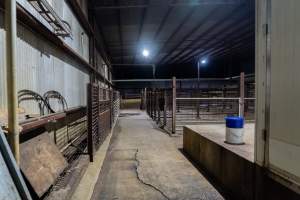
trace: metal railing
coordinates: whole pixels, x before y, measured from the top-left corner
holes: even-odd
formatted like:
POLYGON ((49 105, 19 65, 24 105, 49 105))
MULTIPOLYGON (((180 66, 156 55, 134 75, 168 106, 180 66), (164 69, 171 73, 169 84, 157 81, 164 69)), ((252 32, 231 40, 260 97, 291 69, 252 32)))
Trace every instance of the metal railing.
POLYGON ((176 80, 174 77, 172 85, 172 88, 157 89, 146 89, 145 103, 147 112, 152 119, 157 122, 158 125, 171 133, 181 133, 184 125, 194 125, 203 123, 220 122, 224 122, 224 118, 227 116, 242 116, 247 120, 254 120, 255 104, 254 92, 247 89, 247 96, 245 99, 245 86, 242 79, 240 82, 240 86, 237 81, 237 87, 233 87, 233 89, 225 90, 210 89, 205 90, 201 90, 193 88, 191 89, 178 89, 176 86, 176 80))

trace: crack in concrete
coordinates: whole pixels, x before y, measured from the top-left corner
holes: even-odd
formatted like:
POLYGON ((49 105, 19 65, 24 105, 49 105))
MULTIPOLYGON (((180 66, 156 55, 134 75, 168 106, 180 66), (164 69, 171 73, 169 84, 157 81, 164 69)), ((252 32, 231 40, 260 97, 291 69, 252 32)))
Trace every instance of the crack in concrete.
POLYGON ((143 180, 141 179, 139 174, 138 169, 140 165, 140 162, 137 157, 139 151, 140 150, 136 149, 135 156, 135 160, 137 164, 136 165, 136 171, 137 179, 143 184, 150 187, 161 194, 165 199, 170 200, 171 200, 165 193, 158 188, 153 185, 149 183, 147 183, 143 180))

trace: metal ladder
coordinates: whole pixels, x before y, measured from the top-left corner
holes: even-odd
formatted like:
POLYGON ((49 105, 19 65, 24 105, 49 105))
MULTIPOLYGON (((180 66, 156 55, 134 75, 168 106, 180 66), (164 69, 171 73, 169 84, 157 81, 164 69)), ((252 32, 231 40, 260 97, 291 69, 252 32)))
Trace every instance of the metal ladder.
POLYGON ((50 24, 54 31, 54 32, 57 36, 68 37, 72 37, 71 28, 69 24, 65 21, 62 20, 57 14, 49 3, 45 0, 28 0, 28 1, 41 16, 50 24))

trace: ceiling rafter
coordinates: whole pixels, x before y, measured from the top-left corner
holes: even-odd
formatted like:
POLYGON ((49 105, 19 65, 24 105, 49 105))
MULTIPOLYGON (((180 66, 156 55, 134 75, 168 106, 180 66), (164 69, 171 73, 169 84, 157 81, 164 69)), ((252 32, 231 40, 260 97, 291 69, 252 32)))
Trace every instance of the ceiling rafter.
MULTIPOLYGON (((124 56, 123 58, 124 53, 123 42, 122 27, 122 17, 121 10, 118 10, 118 27, 119 39, 121 46, 122 57, 121 60, 122 64, 124 61, 124 56)), ((120 1, 121 0, 114 0, 114 4, 119 5, 120 1)))
MULTIPOLYGON (((145 7, 142 12, 142 14, 139 26, 138 38, 137 42, 139 45, 140 41, 142 35, 142 32, 144 27, 145 21, 147 15, 148 7, 145 7)), ((139 49, 139 46, 136 46, 136 51, 134 56, 133 57, 132 63, 135 63, 136 61, 139 49)), ((149 2, 149 0, 146 0, 146 4, 150 3, 149 2)))
MULTIPOLYGON (((195 55, 203 54, 212 48, 216 48, 224 46, 224 40, 228 41, 233 39, 230 38, 234 38, 235 41, 236 37, 240 37, 241 34, 243 38, 243 33, 250 33, 252 32, 246 29, 247 27, 251 29, 250 23, 245 25, 241 28, 240 28, 237 26, 228 33, 224 35, 224 36, 220 41, 216 41, 211 44, 210 43, 206 43, 204 46, 202 45, 197 46, 191 49, 192 52, 189 56, 182 60, 180 61, 184 62, 187 60, 193 59, 195 55), (201 46, 203 50, 201 52, 197 52, 197 49, 201 46), (243 30, 241 31, 235 31, 237 30, 243 30)), ((179 57, 174 60, 175 61, 179 59, 181 58, 179 57)))
POLYGON ((203 26, 206 20, 210 19, 215 13, 218 9, 216 8, 214 9, 208 13, 208 15, 198 23, 196 25, 191 31, 184 35, 183 39, 174 46, 168 55, 166 55, 158 61, 156 62, 158 63, 162 62, 169 56, 181 45, 191 36, 203 26))
MULTIPOLYGON (((217 27, 218 27, 224 22, 220 21, 218 21, 213 24, 207 30, 201 34, 192 42, 181 51, 178 53, 174 55, 170 58, 167 60, 170 60, 174 58, 178 58, 187 50, 191 48, 195 43, 199 41, 199 37, 200 38, 208 34, 214 30, 216 26, 217 27)), ((225 16, 224 17, 223 19, 227 19, 229 17, 233 15, 237 15, 237 13, 240 14, 239 11, 241 11, 242 5, 235 7, 234 9, 225 16)), ((196 47, 198 48, 193 48, 193 51, 197 50, 202 44, 200 45, 196 47)), ((222 31, 222 32, 227 29, 228 29, 228 26, 227 26, 222 29, 222 31)), ((219 34, 221 31, 218 31, 219 34)))
POLYGON ((209 58, 210 57, 214 57, 214 56, 224 52, 229 51, 233 48, 235 48, 237 46, 243 45, 243 42, 247 42, 252 40, 250 39, 254 39, 254 34, 250 33, 243 35, 243 37, 238 40, 233 40, 233 42, 229 43, 226 45, 218 49, 213 50, 208 53, 209 58))
MULTIPOLYGON (((227 41, 232 40, 230 41, 238 40, 241 36, 242 38, 244 34, 251 33, 251 25, 250 27, 251 22, 247 21, 245 22, 248 22, 244 24, 244 23, 238 25, 233 29, 231 29, 231 31, 226 33, 223 37, 218 40, 212 41, 214 40, 212 40, 204 45, 201 44, 201 49, 197 48, 196 50, 192 49, 189 50, 194 52, 191 55, 193 56, 188 57, 181 61, 184 61, 188 59, 192 59, 192 57, 196 55, 203 54, 215 49, 224 47, 224 42, 227 41)), ((172 61, 175 61, 181 59, 181 57, 182 57, 188 53, 184 53, 179 57, 172 61)))
POLYGON ((163 43, 162 47, 159 48, 159 49, 153 57, 153 59, 160 55, 160 54, 164 49, 169 42, 175 37, 178 32, 186 22, 194 13, 197 10, 194 8, 192 8, 192 10, 186 14, 184 18, 181 22, 172 33, 168 38, 166 42, 164 43, 163 43))

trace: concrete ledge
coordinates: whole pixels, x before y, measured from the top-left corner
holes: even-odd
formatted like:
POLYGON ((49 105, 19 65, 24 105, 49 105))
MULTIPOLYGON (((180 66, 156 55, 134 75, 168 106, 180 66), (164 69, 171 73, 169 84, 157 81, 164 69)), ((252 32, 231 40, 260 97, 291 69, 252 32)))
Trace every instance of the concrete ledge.
POLYGON ((183 140, 183 148, 186 154, 210 176, 220 186, 230 195, 231 199, 256 200, 263 200, 267 199, 278 200, 284 199, 295 200, 300 200, 300 195, 289 189, 276 181, 270 171, 255 164, 252 152, 254 145, 250 144, 251 138, 246 138, 246 144, 251 146, 237 146, 224 143, 224 137, 219 133, 223 131, 220 125, 199 125, 184 127, 183 140))
MULTIPOLYGON (((216 138, 216 134, 215 137, 215 141, 214 141, 203 135, 188 127, 184 127, 183 144, 184 151, 189 155, 192 160, 207 171, 209 175, 213 177, 219 185, 220 184, 234 199, 253 199, 253 192, 254 164, 248 159, 244 157, 239 156, 229 149, 222 145, 218 144, 221 140, 223 144, 225 139, 216 138)), ((214 125, 217 126, 225 126, 223 125, 214 125)))

